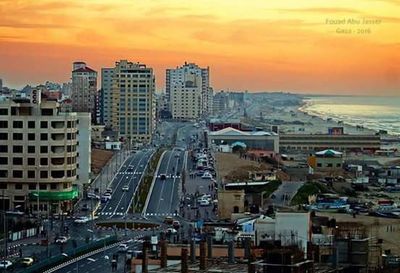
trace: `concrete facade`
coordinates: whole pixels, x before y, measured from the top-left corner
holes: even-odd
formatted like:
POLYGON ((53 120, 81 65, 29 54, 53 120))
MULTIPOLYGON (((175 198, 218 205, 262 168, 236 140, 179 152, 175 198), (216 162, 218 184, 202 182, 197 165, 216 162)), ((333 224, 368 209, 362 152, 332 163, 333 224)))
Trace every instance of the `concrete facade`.
POLYGON ((59 113, 59 104, 55 101, 49 101, 41 100, 39 91, 33 90, 30 99, 8 100, 0 101, 0 191, 4 190, 6 196, 4 201, 5 209, 14 209, 18 204, 22 210, 37 214, 39 204, 39 212, 46 214, 51 207, 53 212, 67 211, 72 208, 72 199, 77 198, 77 192, 73 186, 76 182, 77 172, 77 113, 59 113), (39 202, 37 198, 39 194, 39 202))
POLYGON ((71 94, 72 106, 72 112, 87 112, 91 113, 91 118, 94 123, 97 122, 97 110, 96 106, 98 93, 97 90, 97 72, 90 68, 83 62, 73 62, 72 81, 72 90, 71 94))
POLYGON ((232 214, 233 213, 243 213, 245 208, 244 207, 245 194, 244 190, 222 190, 218 191, 218 215, 220 219, 230 219, 232 214))
POLYGON ((77 149, 78 147, 77 166, 77 178, 76 183, 79 189, 79 192, 83 192, 83 187, 88 185, 91 180, 91 118, 89 113, 77 113, 77 130, 78 128, 77 136, 78 144, 77 149))

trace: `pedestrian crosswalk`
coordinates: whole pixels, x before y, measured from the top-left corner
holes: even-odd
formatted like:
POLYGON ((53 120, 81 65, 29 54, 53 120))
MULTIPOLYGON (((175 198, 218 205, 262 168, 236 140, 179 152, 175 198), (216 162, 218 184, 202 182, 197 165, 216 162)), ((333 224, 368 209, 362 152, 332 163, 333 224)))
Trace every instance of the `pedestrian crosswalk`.
POLYGON ((157 178, 161 178, 161 176, 163 176, 167 179, 170 178, 175 179, 179 179, 182 177, 179 175, 157 175, 157 178))
POLYGON ((146 216, 165 216, 163 217, 168 216, 180 216, 176 213, 146 213, 146 216))
POLYGON ((126 172, 119 172, 119 174, 128 175, 140 175, 144 172, 135 172, 137 171, 133 172, 129 172, 125 171, 126 172))

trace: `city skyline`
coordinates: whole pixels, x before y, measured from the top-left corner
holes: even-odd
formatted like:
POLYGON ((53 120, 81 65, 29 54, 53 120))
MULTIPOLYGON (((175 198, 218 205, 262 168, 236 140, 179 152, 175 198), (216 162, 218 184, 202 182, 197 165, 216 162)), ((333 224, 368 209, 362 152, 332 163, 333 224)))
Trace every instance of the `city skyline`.
POLYGON ((145 64, 155 70, 157 90, 165 90, 165 69, 177 67, 186 61, 195 63, 202 67, 209 66, 212 73, 210 83, 215 91, 224 90, 277 91, 324 94, 380 95, 395 96, 399 94, 400 78, 400 27, 400 2, 395 0, 355 1, 351 3, 343 1, 285 1, 278 3, 269 3, 265 1, 208 1, 187 3, 184 7, 180 1, 151 1, 143 3, 132 1, 71 1, 64 3, 53 1, 14 1, 4 0, 0 4, 0 74, 5 86, 22 87, 27 84, 43 83, 47 80, 62 82, 70 80, 70 66, 73 61, 85 61, 98 71, 105 67, 111 67, 118 59, 127 59, 145 64), (363 29, 367 33, 356 33, 363 29))

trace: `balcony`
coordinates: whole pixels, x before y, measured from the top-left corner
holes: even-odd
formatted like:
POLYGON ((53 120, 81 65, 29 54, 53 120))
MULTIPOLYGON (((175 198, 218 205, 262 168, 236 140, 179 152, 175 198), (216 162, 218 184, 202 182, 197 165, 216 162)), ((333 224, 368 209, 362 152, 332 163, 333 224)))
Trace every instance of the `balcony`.
POLYGON ((66 152, 65 151, 65 147, 63 146, 51 146, 51 149, 52 153, 58 154, 66 152))
POLYGON ((51 134, 51 139, 55 141, 63 141, 65 139, 65 135, 62 133, 55 133, 51 134))

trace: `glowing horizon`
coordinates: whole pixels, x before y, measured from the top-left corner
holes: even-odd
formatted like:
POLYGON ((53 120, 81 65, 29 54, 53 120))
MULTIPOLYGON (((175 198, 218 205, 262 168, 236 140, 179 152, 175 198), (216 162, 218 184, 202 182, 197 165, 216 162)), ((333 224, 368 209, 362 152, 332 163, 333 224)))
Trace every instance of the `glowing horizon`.
POLYGON ((0 76, 6 85, 13 87, 43 83, 47 80, 57 82, 69 81, 73 61, 81 60, 100 73, 100 68, 113 66, 115 61, 126 59, 143 63, 154 68, 158 90, 163 89, 165 84, 165 69, 182 65, 185 61, 194 62, 201 66, 210 66, 211 83, 215 91, 222 90, 277 91, 307 93, 399 96, 400 92, 400 0, 319 1, 315 0, 288 0, 276 2, 261 0, 205 0, 201 1, 157 0, 148 1, 126 0, 89 0, 85 1, 71 0, 66 3, 52 0, 1 0, 0 6, 0 76))

